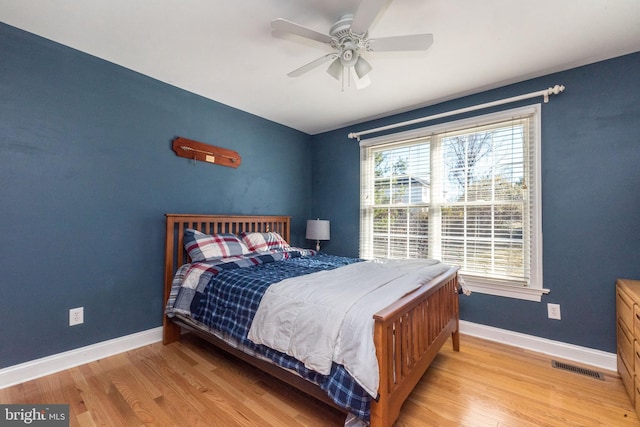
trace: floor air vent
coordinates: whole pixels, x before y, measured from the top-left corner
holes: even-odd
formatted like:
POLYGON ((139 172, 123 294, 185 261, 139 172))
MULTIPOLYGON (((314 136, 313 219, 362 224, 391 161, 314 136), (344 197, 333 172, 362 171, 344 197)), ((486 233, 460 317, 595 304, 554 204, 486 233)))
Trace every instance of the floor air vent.
POLYGON ((592 370, 587 369, 557 361, 552 360, 552 367, 568 371, 587 376, 604 381, 605 379, 602 373, 592 370))

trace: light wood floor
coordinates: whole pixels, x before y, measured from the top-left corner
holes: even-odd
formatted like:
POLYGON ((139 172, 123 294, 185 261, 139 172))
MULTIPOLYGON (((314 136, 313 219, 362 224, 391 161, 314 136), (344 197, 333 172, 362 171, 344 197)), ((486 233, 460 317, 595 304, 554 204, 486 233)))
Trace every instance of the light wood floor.
MULTIPOLYGON (((341 426, 345 418, 340 412, 303 395, 274 379, 194 338, 184 337, 182 342, 164 346, 158 343, 5 389, 0 390, 0 403, 25 403, 30 404, 69 403, 71 426, 137 426, 144 425, 171 426, 341 426)), ((462 335, 460 353, 453 352, 447 343, 404 406, 396 427, 421 426, 499 426, 503 427, 578 426, 640 426, 640 421, 633 411, 620 379, 615 373, 605 372, 605 381, 553 368, 548 357, 462 335)))

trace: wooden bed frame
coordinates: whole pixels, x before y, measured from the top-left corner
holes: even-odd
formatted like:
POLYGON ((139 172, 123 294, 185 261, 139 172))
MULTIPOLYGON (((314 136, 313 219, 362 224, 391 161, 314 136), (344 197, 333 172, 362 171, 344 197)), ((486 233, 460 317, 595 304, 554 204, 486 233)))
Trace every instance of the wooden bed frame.
MULTIPOLYGON (((375 314, 374 340, 380 372, 379 399, 371 403, 371 427, 390 427, 398 417, 402 405, 421 378, 447 339, 451 334, 454 350, 459 352, 459 318, 457 268, 453 268, 375 314)), ((176 269, 188 261, 183 242, 185 228, 193 228, 208 234, 276 231, 286 240, 290 242, 290 216, 247 216, 166 214, 166 236, 164 300, 166 306, 176 269)), ((318 386, 296 375, 277 366, 246 354, 228 345, 223 341, 198 329, 183 321, 168 318, 165 314, 163 318, 163 343, 168 344, 180 339, 182 327, 187 329, 226 351, 312 396, 333 406, 337 407, 318 386)))

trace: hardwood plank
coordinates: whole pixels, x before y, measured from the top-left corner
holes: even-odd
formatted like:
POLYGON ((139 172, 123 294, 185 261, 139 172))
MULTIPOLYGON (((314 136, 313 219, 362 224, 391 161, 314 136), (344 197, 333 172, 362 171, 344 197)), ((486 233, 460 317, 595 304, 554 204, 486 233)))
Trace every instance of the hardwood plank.
MULTIPOLYGON (((181 341, 164 346, 158 343, 5 389, 0 390, 0 403, 70 403, 70 426, 131 426, 146 425, 169 426, 304 426, 308 427, 341 426, 345 417, 340 411, 301 394, 293 388, 194 337, 184 336, 181 341)), ((461 352, 454 352, 449 342, 445 345, 404 405, 395 427, 432 426, 445 427, 472 426, 529 427, 552 426, 640 426, 640 420, 633 410, 618 374, 606 371, 604 381, 552 368, 550 358, 536 353, 461 335, 461 352)))

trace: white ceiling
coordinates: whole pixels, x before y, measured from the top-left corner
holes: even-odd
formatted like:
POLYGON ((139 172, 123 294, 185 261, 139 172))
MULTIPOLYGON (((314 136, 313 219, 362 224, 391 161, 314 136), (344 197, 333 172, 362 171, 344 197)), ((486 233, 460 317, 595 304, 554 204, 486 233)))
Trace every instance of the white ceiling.
POLYGON ((364 57, 372 64, 371 85, 363 90, 341 89, 341 84, 325 72, 328 63, 298 78, 286 77, 287 73, 331 51, 329 46, 292 35, 271 36, 270 20, 281 17, 326 34, 339 16, 356 11, 360 0, 0 0, 0 21, 96 56, 189 91, 310 134, 314 134, 515 82, 640 50, 640 0, 542 0, 532 1, 496 0, 389 0, 370 28, 370 38, 419 33, 433 33, 435 42, 429 50, 421 52, 367 52, 364 57))

